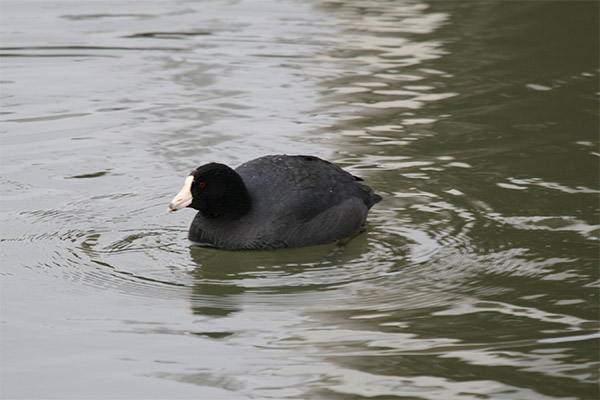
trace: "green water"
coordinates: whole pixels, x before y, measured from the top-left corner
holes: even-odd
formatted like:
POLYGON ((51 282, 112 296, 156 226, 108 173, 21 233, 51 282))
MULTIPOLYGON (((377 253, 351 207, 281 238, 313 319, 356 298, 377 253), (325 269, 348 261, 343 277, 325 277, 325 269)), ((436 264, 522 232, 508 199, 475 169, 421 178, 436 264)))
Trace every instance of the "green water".
POLYGON ((6 0, 1 4, 1 274, 1 397, 8 399, 370 399, 596 399, 599 395, 598 208, 599 2, 547 1, 210 1, 78 2, 6 0), (192 246, 186 238, 193 211, 167 215, 165 210, 191 168, 214 160, 234 166, 263 154, 316 154, 360 176, 385 199, 371 210, 367 232, 346 244, 262 252, 224 252, 192 246))

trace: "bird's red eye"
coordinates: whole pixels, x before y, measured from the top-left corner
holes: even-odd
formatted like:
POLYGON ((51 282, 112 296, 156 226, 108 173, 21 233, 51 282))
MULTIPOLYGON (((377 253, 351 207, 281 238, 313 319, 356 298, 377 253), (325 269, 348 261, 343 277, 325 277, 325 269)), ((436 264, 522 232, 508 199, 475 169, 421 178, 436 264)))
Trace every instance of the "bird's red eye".
POLYGON ((197 184, 199 185, 198 186, 201 188, 202 188, 206 187, 206 183, 202 182, 201 182, 197 184))

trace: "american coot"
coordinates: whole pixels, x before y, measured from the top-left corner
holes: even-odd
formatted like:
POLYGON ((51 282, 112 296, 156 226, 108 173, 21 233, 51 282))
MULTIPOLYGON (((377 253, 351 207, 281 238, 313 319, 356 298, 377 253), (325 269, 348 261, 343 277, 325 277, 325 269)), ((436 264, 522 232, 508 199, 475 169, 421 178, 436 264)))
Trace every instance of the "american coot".
POLYGON ((251 249, 271 249, 287 247, 300 247, 327 243, 353 236, 359 233, 365 223, 369 209, 382 199, 369 186, 358 183, 361 179, 328 162, 313 156, 270 155, 258 158, 243 164, 234 170, 224 164, 212 163, 204 165, 192 171, 185 181, 184 187, 169 205, 169 212, 189 207, 199 210, 189 229, 189 239, 200 245, 232 250, 251 249))

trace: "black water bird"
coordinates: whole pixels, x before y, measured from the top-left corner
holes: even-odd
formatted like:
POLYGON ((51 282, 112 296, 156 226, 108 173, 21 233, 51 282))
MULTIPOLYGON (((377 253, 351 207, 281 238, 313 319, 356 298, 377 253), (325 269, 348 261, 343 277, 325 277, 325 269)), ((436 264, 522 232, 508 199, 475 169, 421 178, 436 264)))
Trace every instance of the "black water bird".
POLYGON ((256 249, 262 250, 289 247, 301 247, 333 242, 357 235, 363 229, 369 209, 383 199, 369 187, 360 183, 362 179, 354 176, 329 162, 313 156, 270 155, 249 161, 234 169, 219 163, 206 164, 192 171, 186 179, 183 188, 169 205, 169 213, 187 207, 198 210, 189 230, 189 239, 201 245, 231 250, 256 249))

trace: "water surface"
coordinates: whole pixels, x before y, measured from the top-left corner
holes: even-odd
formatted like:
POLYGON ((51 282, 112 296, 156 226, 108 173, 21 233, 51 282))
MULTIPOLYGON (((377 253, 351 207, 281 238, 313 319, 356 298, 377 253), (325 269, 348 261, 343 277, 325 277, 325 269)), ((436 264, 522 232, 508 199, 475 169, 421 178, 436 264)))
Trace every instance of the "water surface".
POLYGON ((2 229, 1 389, 3 398, 320 399, 400 398, 405 399, 593 399, 599 397, 598 216, 598 2, 253 1, 77 2, 6 0, 1 7, 2 229), (311 154, 326 158, 365 179, 385 199, 372 210, 367 232, 347 243, 265 252, 228 252, 195 247, 185 239, 193 211, 166 214, 166 206, 192 168, 214 160, 234 166, 263 154, 311 154))

